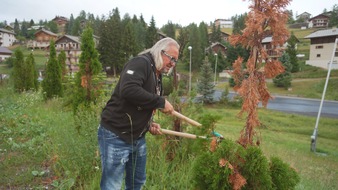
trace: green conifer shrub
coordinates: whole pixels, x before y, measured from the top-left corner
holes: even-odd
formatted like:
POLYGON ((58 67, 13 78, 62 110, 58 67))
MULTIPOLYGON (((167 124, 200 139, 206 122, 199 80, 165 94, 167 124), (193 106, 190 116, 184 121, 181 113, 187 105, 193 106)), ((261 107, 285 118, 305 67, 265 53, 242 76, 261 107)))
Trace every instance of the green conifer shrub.
POLYGON ((195 188, 199 190, 216 189, 231 189, 254 190, 264 190, 277 189, 279 190, 294 189, 299 182, 300 178, 297 172, 287 164, 283 162, 280 158, 274 157, 269 161, 258 146, 249 146, 245 148, 239 144, 228 139, 224 139, 216 145, 213 141, 210 147, 204 146, 206 145, 205 140, 199 146, 201 151, 196 154, 196 158, 193 164, 192 170, 193 184, 195 188))
POLYGON ((99 61, 99 56, 98 52, 95 47, 95 43, 93 37, 93 29, 88 25, 81 35, 81 53, 79 63, 79 70, 76 76, 75 82, 75 86, 73 98, 73 108, 75 112, 81 104, 88 106, 92 103, 96 103, 100 94, 102 85, 102 80, 96 81, 95 80, 96 77, 101 78, 98 76, 102 69, 102 65, 99 61))
POLYGON ((25 81, 21 78, 24 76, 24 65, 25 65, 24 61, 24 57, 23 53, 21 49, 16 49, 14 53, 15 58, 14 60, 12 74, 12 78, 14 86, 14 89, 18 92, 22 92, 26 89, 24 89, 25 83, 24 85, 25 81))
POLYGON ((35 61, 34 57, 32 53, 30 53, 26 59, 24 69, 25 70, 24 74, 25 80, 24 78, 25 86, 25 90, 37 90, 38 88, 38 71, 36 70, 35 61))
POLYGON ((201 94, 202 95, 201 100, 204 103, 210 104, 214 102, 213 97, 214 89, 215 85, 212 82, 213 78, 212 80, 213 73, 210 62, 208 61, 208 57, 205 57, 205 59, 203 64, 201 67, 201 76, 198 83, 197 84, 197 92, 201 94))
POLYGON ((243 189, 252 190, 254 189, 259 190, 266 190, 271 189, 272 185, 272 182, 269 169, 269 162, 267 158, 266 158, 260 148, 256 146, 250 146, 248 147, 247 147, 243 156, 244 162, 242 166, 241 167, 241 172, 244 177, 245 178, 247 183, 244 187, 243 189))
POLYGON ((43 93, 45 99, 50 99, 56 97, 61 97, 63 96, 62 75, 61 67, 59 63, 58 62, 56 54, 55 43, 52 39, 50 45, 50 54, 46 68, 46 73, 44 79, 42 83, 43 93))
POLYGON ((280 190, 285 190, 294 189, 295 186, 300 182, 300 178, 295 169, 291 167, 286 163, 281 160, 280 158, 276 157, 271 157, 270 160, 271 160, 270 165, 270 169, 272 181, 272 185, 273 189, 280 190))
POLYGON ((164 94, 162 95, 167 96, 172 93, 174 88, 173 87, 173 82, 172 77, 164 76, 163 75, 162 81, 164 94))

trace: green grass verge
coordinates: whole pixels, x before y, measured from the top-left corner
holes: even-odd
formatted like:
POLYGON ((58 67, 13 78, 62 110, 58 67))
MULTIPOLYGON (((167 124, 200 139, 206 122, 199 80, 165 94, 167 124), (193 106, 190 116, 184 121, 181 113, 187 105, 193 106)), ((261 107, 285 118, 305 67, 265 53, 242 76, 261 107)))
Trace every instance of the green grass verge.
MULTIPOLYGON (((56 99, 46 102, 42 100, 40 93, 25 93, 20 95, 16 94, 9 88, 2 86, 0 90, 0 124, 1 128, 0 135, 0 170, 4 175, 0 175, 0 189, 41 189, 45 188, 68 189, 98 189, 100 176, 100 160, 97 154, 97 137, 96 133, 100 108, 93 112, 82 112, 75 118, 71 110, 62 107, 62 99, 56 99)), ((316 118, 278 112, 270 110, 259 109, 259 117, 263 127, 257 130, 263 152, 268 156, 277 156, 295 168, 301 176, 301 180, 296 189, 305 189, 309 190, 326 189, 331 190, 338 188, 338 151, 336 147, 338 140, 337 119, 321 118, 319 125, 319 133, 317 145, 318 154, 310 151, 310 137, 313 131, 316 118)), ((174 140, 176 156, 172 161, 167 161, 168 146, 164 136, 154 136, 147 134, 148 148, 147 183, 144 189, 193 189, 192 184, 191 167, 196 156, 187 150, 188 146, 193 146, 195 140, 189 139, 183 139, 179 142, 174 140)), ((220 105, 214 105, 196 109, 197 114, 189 114, 193 108, 186 106, 182 108, 182 113, 198 121, 198 114, 210 114, 222 116, 216 124, 216 131, 222 134, 225 138, 235 141, 239 138, 239 134, 245 124, 245 118, 238 118, 239 109, 220 105)), ((158 119, 163 128, 171 128, 170 117, 164 116, 158 119)), ((187 130, 193 128, 183 123, 183 129, 187 130)))

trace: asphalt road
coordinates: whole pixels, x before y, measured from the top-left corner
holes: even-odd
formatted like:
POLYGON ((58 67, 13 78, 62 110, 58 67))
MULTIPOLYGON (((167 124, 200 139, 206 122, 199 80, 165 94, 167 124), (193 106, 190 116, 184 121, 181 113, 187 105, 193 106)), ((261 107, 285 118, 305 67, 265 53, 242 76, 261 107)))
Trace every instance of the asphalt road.
MULTIPOLYGON (((280 96, 276 96, 273 100, 270 100, 267 106, 267 110, 268 109, 276 110, 289 113, 293 113, 317 117, 318 115, 321 100, 317 99, 310 99, 291 97, 280 96)), ((323 104, 320 116, 322 117, 337 118, 338 120, 338 102, 336 101, 324 101, 323 104)))
MULTIPOLYGON (((321 100, 319 99, 312 99, 295 97, 279 96, 274 96, 274 99, 269 101, 268 106, 267 104, 267 109, 275 110, 284 112, 304 115, 316 117, 318 116, 319 109, 321 100)), ((334 118, 338 119, 338 101, 324 101, 323 104, 320 116, 323 117, 334 118)), ((219 100, 219 96, 220 97, 222 92, 220 91, 215 91, 214 96, 215 100, 219 100)), ((229 98, 232 98, 235 94, 234 92, 230 92, 229 94, 229 98)))

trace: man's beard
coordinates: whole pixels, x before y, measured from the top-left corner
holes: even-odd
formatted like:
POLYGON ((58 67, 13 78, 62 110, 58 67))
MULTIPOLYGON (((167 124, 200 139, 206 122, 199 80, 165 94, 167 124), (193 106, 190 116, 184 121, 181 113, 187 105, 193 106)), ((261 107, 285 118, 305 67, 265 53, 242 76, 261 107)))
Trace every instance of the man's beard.
POLYGON ((161 71, 162 74, 166 74, 167 76, 171 75, 171 74, 173 71, 173 67, 171 67, 168 71, 166 68, 161 71))
POLYGON ((167 73, 166 72, 167 76, 171 75, 173 71, 173 67, 171 67, 167 73))

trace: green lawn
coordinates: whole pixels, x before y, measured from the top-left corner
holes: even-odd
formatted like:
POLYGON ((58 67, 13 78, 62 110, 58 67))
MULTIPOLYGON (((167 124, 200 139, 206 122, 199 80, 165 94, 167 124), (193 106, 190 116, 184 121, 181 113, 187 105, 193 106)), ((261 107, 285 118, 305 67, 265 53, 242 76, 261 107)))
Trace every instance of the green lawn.
MULTIPOLYGON (((20 47, 23 52, 25 58, 31 53, 33 53, 35 61, 36 67, 39 70, 44 70, 47 62, 48 61, 47 52, 43 50, 37 49, 36 50, 32 50, 22 47, 20 47)), ((0 62, 0 74, 10 74, 11 70, 11 69, 7 67, 8 66, 0 62)), ((19 47, 15 46, 15 47, 11 49, 14 52, 19 47)))
POLYGON ((0 74, 10 74, 11 70, 11 69, 7 67, 8 66, 4 64, 0 64, 0 74))
POLYGON ((33 53, 35 60, 36 65, 39 70, 44 69, 46 64, 48 60, 48 55, 46 54, 50 52, 43 51, 45 50, 35 49, 33 50, 25 48, 22 48, 23 52, 25 56, 25 57, 31 53, 33 53))

